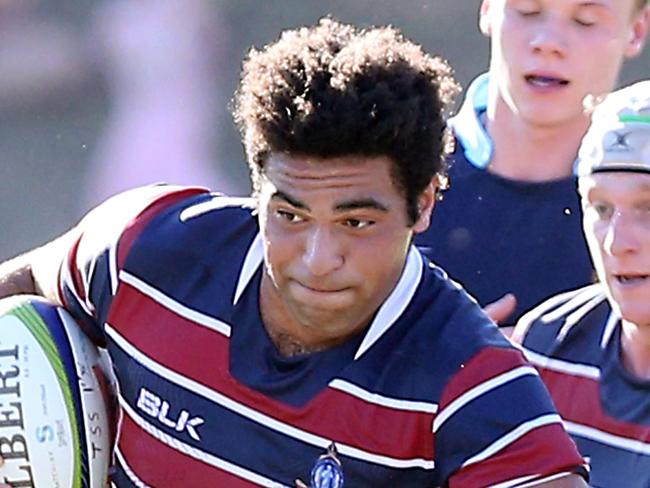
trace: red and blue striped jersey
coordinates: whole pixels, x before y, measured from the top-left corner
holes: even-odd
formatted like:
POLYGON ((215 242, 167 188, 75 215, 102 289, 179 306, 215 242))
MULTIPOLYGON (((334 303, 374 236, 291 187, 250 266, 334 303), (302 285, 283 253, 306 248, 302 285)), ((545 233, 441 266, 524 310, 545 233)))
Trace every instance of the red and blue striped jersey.
POLYGON ((567 433, 535 369, 509 344, 470 297, 412 247, 399 281, 364 333, 337 347, 311 354, 287 358, 279 354, 261 322, 258 294, 264 268, 262 242, 250 200, 228 198, 197 189, 160 186, 134 190, 114 198, 92 212, 80 224, 80 236, 61 269, 60 292, 67 307, 76 314, 97 342, 107 347, 115 373, 121 414, 115 451, 114 486, 162 486, 293 487, 297 478, 307 482, 317 460, 334 444, 346 486, 375 487, 510 487, 568 472, 584 472, 583 461, 567 433))
POLYGON ((567 429, 576 442, 582 455, 589 459, 591 467, 591 486, 603 488, 647 488, 650 484, 650 384, 627 371, 621 360, 620 321, 609 305, 603 285, 595 284, 550 299, 523 317, 518 327, 524 332, 523 345, 526 356, 538 369, 550 391, 567 429))

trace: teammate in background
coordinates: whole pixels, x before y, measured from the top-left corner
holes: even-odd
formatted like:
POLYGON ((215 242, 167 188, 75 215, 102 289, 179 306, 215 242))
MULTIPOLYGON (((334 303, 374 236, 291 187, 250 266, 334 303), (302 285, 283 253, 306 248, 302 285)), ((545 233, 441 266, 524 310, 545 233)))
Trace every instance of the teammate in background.
POLYGON ((260 51, 252 50, 245 62, 235 109, 252 175, 253 199, 232 199, 197 188, 159 186, 133 190, 96 207, 72 232, 2 266, 0 295, 37 291, 65 306, 80 319, 95 340, 109 349, 119 386, 121 417, 115 455, 115 486, 299 486, 358 487, 503 486, 585 487, 583 461, 565 430, 537 373, 462 290, 449 281, 411 245, 413 235, 427 228, 441 178, 445 143, 444 112, 457 89, 446 62, 428 55, 390 28, 358 29, 327 18, 314 27, 289 31, 260 51))
POLYGON ((648 488, 650 482, 650 81, 645 81, 611 94, 595 110, 592 124, 581 146, 578 166, 579 186, 584 216, 584 230, 599 280, 596 284, 556 296, 524 316, 515 329, 513 338, 522 343, 530 360, 538 366, 570 433, 584 456, 589 458, 592 466, 591 481, 597 487, 648 488))
POLYGON ((637 55, 642 49, 650 20, 650 10, 647 0, 483 0, 480 9, 480 30, 492 40, 489 72, 476 79, 467 90, 464 104, 458 114, 449 121, 457 142, 456 152, 450 157, 450 187, 439 204, 428 231, 417 236, 416 243, 424 248, 431 258, 467 289, 484 306, 504 297, 489 314, 503 325, 513 325, 522 313, 553 294, 593 282, 592 267, 581 230, 581 214, 575 179, 572 172, 580 141, 590 122, 583 109, 583 100, 587 94, 605 94, 613 89, 624 59, 637 55))

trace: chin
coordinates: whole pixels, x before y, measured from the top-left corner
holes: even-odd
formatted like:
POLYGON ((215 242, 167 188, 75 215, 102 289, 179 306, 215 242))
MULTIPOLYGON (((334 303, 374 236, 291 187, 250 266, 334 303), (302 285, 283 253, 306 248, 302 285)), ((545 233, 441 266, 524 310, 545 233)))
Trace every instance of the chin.
POLYGON ((562 113, 554 111, 548 107, 542 108, 535 108, 528 110, 529 115, 527 116, 523 112, 524 117, 531 125, 543 127, 551 127, 561 125, 573 119, 572 114, 562 113))
POLYGON ((345 324, 344 320, 345 316, 344 312, 340 310, 320 309, 307 309, 302 308, 295 313, 295 315, 299 322, 311 328, 323 330, 325 328, 335 330, 345 328, 345 324))
POLYGON ((624 303, 620 308, 620 312, 623 319, 627 322, 640 326, 650 326, 650 306, 645 304, 636 306, 631 304, 626 306, 624 303))

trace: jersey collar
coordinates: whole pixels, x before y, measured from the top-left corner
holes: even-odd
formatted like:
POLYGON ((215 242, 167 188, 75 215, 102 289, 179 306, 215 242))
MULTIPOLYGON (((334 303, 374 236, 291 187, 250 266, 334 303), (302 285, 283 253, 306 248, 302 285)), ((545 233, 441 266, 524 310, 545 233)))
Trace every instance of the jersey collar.
POLYGON ((487 108, 489 79, 488 73, 483 73, 472 82, 466 91, 465 99, 457 115, 449 119, 448 124, 452 130, 456 139, 460 142, 467 160, 477 168, 484 169, 489 165, 493 152, 493 144, 481 119, 487 108))
MULTIPOLYGON (((411 245, 402 274, 396 286, 377 312, 360 345, 355 354, 355 360, 361 356, 381 338, 385 333, 400 317, 411 301, 422 279, 424 265, 422 255, 415 247, 411 245)), ((252 242, 250 246, 241 269, 233 301, 233 305, 237 304, 258 268, 263 264, 263 243, 261 235, 258 233, 252 242)))
POLYGON ((422 279, 423 269, 423 260, 422 256, 415 246, 411 246, 403 272, 397 284, 389 296, 379 309, 355 355, 355 360, 365 353, 370 347, 380 339, 383 335, 400 317, 406 308, 411 302, 416 291, 422 279))

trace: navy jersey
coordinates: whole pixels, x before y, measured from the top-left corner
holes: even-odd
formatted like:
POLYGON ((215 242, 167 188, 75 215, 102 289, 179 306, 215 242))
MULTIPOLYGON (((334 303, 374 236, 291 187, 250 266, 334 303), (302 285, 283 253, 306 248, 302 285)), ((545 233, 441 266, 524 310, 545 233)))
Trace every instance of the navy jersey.
POLYGON ((487 81, 485 76, 475 81, 468 90, 466 100, 459 114, 450 123, 456 137, 456 148, 449 161, 450 186, 434 209, 429 230, 416 236, 416 243, 435 262, 445 269, 451 277, 459 282, 484 306, 511 291, 518 299, 517 308, 505 325, 514 324, 520 315, 545 299, 560 292, 586 285, 592 281, 592 266, 581 228, 581 210, 574 177, 546 182, 527 182, 505 179, 485 169, 492 155, 492 143, 480 120, 481 114, 485 112, 487 81))
POLYGON ((620 321, 609 305, 602 286, 597 284, 555 297, 522 317, 516 333, 523 334, 523 346, 528 359, 539 368, 541 375, 549 389, 568 430, 591 465, 591 486, 602 488, 647 488, 650 484, 650 383, 635 377, 627 371, 621 360, 620 321))
POLYGON ((188 188, 151 187, 122 194, 90 213, 80 225, 80 236, 62 267, 60 292, 67 307, 82 320, 90 335, 109 349, 119 389, 120 419, 113 481, 117 487, 293 486, 297 478, 309 483, 310 474, 330 448, 335 448, 346 486, 359 487, 508 487, 566 472, 583 472, 583 461, 566 432, 535 369, 503 337, 468 296, 412 248, 399 281, 365 332, 341 345, 317 353, 287 358, 279 354, 261 322, 258 296, 263 267, 263 251, 258 225, 247 199, 236 200, 188 188))

